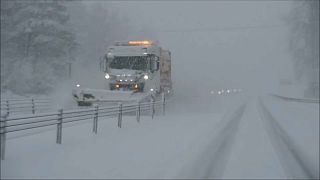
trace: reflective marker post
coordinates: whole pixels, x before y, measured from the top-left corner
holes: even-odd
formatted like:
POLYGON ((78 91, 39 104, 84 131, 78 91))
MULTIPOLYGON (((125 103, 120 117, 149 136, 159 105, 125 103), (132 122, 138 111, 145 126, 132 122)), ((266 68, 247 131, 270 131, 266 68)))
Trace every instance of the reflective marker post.
POLYGON ((151 100, 152 106, 152 120, 154 117, 155 112, 155 108, 154 105, 155 107, 154 99, 151 100))
POLYGON ((165 114, 165 94, 163 91, 162 96, 162 104, 163 102, 162 107, 162 112, 164 116, 165 114))
POLYGON ((93 106, 95 107, 93 123, 93 131, 96 135, 97 134, 98 122, 98 109, 99 109, 98 105, 93 106))
POLYGON ((63 119, 63 109, 60 109, 59 112, 58 116, 57 131, 56 143, 59 144, 63 143, 62 142, 62 125, 63 121, 62 123, 63 119))
POLYGON ((35 103, 33 97, 31 101, 32 101, 32 114, 35 114, 35 103))
POLYGON ((7 117, 9 113, 7 113, 7 114, 3 116, 3 118, 0 122, 0 131, 1 135, 0 133, 1 138, 0 136, 1 140, 1 160, 4 160, 5 156, 5 152, 6 138, 6 131, 7 121, 6 123, 7 117))
POLYGON ((9 99, 8 101, 7 99, 6 104, 7 115, 9 115, 10 111, 9 99))
POLYGON ((137 104, 136 115, 136 119, 139 124, 140 122, 140 101, 138 101, 137 104))
POLYGON ((119 107, 118 118, 118 127, 121 128, 122 124, 122 103, 119 103, 119 107))

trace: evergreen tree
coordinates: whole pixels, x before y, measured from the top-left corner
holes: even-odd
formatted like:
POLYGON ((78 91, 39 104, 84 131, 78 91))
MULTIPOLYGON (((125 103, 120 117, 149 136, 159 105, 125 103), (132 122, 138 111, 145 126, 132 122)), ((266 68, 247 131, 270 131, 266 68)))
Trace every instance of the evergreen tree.
POLYGON ((72 59, 73 53, 77 46, 75 41, 75 37, 68 24, 69 16, 63 2, 59 1, 6 1, 1 1, 1 24, 3 28, 1 28, 1 37, 3 37, 1 49, 4 53, 1 59, 5 69, 9 69, 10 73, 4 73, 4 83, 12 90, 18 93, 41 93, 50 91, 58 81, 66 76, 67 67, 66 62, 72 59))

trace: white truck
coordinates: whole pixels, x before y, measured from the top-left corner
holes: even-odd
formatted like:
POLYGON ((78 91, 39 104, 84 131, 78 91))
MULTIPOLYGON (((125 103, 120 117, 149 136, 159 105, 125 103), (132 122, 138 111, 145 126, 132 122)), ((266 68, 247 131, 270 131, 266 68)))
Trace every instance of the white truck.
POLYGON ((94 102, 98 101, 109 102, 140 101, 157 96, 159 93, 172 94, 171 67, 171 55, 170 51, 162 49, 157 43, 146 40, 143 41, 139 41, 117 42, 113 45, 109 47, 104 57, 100 61, 100 68, 104 74, 105 79, 104 84, 105 89, 82 89, 79 87, 73 90, 73 96, 80 106, 83 105, 90 105, 94 102))

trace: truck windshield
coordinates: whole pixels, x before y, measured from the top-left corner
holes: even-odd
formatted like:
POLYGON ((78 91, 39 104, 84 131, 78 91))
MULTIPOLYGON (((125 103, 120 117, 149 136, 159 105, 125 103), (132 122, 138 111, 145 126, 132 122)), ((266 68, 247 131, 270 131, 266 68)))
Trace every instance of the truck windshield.
POLYGON ((123 56, 119 57, 116 57, 112 60, 110 64, 110 68, 115 69, 124 69, 141 70, 145 70, 147 69, 148 59, 146 56, 123 56))

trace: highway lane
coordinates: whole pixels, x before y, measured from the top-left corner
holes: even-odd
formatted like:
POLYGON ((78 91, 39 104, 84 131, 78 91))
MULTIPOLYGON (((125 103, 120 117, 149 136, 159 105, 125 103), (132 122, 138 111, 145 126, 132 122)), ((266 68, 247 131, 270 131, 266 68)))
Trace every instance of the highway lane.
MULTIPOLYGON (((314 145, 296 138, 298 136, 304 136, 308 130, 302 126, 294 130, 290 125, 283 123, 283 121, 288 121, 292 123, 309 123, 306 121, 301 121, 300 117, 295 117, 293 112, 290 119, 275 118, 259 97, 247 97, 247 102, 240 105, 235 110, 231 110, 232 103, 227 104, 231 107, 225 112, 225 116, 218 125, 220 127, 214 127, 212 131, 211 142, 198 158, 189 169, 184 171, 189 171, 189 176, 183 178, 210 178, 222 178, 230 179, 234 178, 247 179, 257 179, 261 178, 268 179, 285 179, 289 178, 308 179, 315 179, 319 178, 319 162, 316 158, 320 156, 318 151, 313 151, 314 145), (292 134, 295 130, 297 134, 292 134)), ((289 113, 288 109, 293 107, 283 107, 283 113, 289 113)), ((305 109, 297 109, 296 107, 295 111, 301 111, 302 114, 305 109)), ((273 101, 274 105, 280 105, 278 101, 273 101)), ((312 137, 312 139, 319 139, 319 137, 312 137)), ((311 120, 316 121, 312 115, 311 120)), ((313 132, 311 136, 317 136, 313 132)), ((272 97, 267 96, 267 99, 272 97)), ((290 114, 286 117, 290 117, 290 114)))

